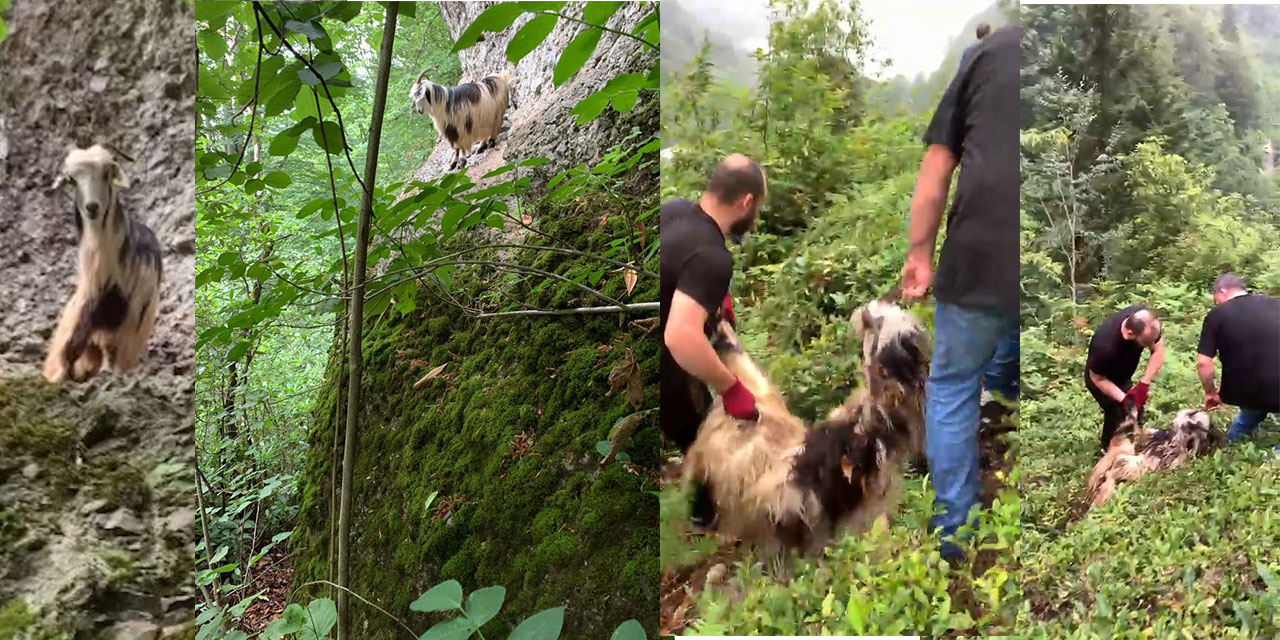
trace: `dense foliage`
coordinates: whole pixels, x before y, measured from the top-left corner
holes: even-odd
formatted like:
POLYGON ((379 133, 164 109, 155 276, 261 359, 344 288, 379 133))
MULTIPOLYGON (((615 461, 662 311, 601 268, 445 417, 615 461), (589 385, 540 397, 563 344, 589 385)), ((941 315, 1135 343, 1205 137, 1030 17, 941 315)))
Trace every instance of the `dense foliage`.
MULTIPOLYGON (((1202 393, 1195 371, 1195 348, 1204 316, 1212 305, 1208 286, 1222 271, 1238 272, 1261 292, 1280 292, 1280 216, 1277 175, 1262 173, 1262 140, 1275 138, 1280 9, 1258 6, 1059 6, 1023 8, 1022 132, 1022 420, 1023 580, 1026 597, 1019 622, 1032 638, 1269 637, 1280 629, 1277 474, 1268 450, 1278 441, 1274 427, 1261 426, 1258 439, 1120 490, 1114 501, 1085 515, 1082 485, 1095 459, 1102 414, 1082 386, 1083 368, 1091 332, 1105 316, 1134 301, 1150 303, 1165 320, 1166 363, 1154 384, 1146 415, 1147 426, 1166 427, 1177 410, 1201 405, 1202 393)), ((1233 407, 1213 414, 1214 426, 1223 431, 1235 413, 1233 407)))
MULTIPOLYGON (((657 446, 651 425, 607 442, 615 420, 635 429, 657 404, 656 393, 632 393, 656 374, 656 351, 643 324, 620 324, 616 313, 575 318, 483 319, 482 314, 652 301, 656 284, 656 144, 657 8, 618 35, 633 40, 655 60, 648 72, 620 74, 573 107, 580 125, 608 113, 613 127, 624 117, 636 131, 589 165, 574 167, 536 185, 523 169, 545 164, 547 158, 521 158, 486 175, 481 189, 463 172, 412 180, 436 144, 434 130, 402 98, 422 68, 439 84, 459 81, 459 51, 504 31, 526 13, 534 14, 504 46, 507 60, 516 65, 562 21, 583 25, 555 62, 555 84, 569 83, 593 54, 607 22, 624 3, 509 3, 484 10, 454 42, 436 4, 401 3, 376 183, 365 185, 357 169, 365 154, 385 3, 201 3, 196 13, 200 51, 197 158, 198 444, 201 470, 200 637, 245 637, 243 617, 264 595, 254 581, 275 546, 288 544, 297 573, 283 619, 263 637, 327 637, 331 627, 296 627, 299 611, 329 617, 332 592, 316 581, 333 581, 339 450, 345 415, 345 313, 356 217, 365 190, 373 210, 363 340, 365 378, 361 386, 351 591, 377 606, 352 608, 361 637, 392 637, 400 618, 427 628, 435 619, 408 601, 436 582, 453 579, 492 596, 494 582, 511 590, 477 627, 514 629, 512 637, 554 638, 560 630, 544 623, 555 609, 572 637, 635 633, 637 625, 619 623, 653 609, 655 567, 644 564, 657 553, 650 505, 657 446), (617 371, 628 393, 610 393, 617 371), (612 447, 616 463, 599 464, 612 447)), ((459 632, 457 621, 443 621, 430 633, 459 632)))
MULTIPOLYGON (((906 247, 907 217, 927 116, 909 116, 901 105, 885 110, 867 100, 882 87, 865 75, 868 30, 855 4, 820 1, 775 3, 779 19, 771 27, 769 52, 760 54, 760 87, 749 95, 718 83, 701 56, 664 91, 663 198, 696 198, 715 163, 727 152, 743 152, 763 162, 771 191, 758 230, 734 250, 736 270, 732 286, 743 344, 784 392, 793 411, 807 419, 816 418, 844 400, 853 389, 862 353, 849 321, 854 309, 897 285, 906 247)), ((821 561, 800 563, 789 584, 744 558, 724 585, 695 595, 689 620, 663 620, 699 635, 739 634, 788 635, 973 632, 1010 631, 1019 600, 1016 554, 1019 524, 1018 496, 1003 491, 979 522, 967 562, 952 567, 940 559, 937 540, 927 529, 933 497, 922 477, 912 477, 904 503, 886 533, 848 537, 829 548, 821 561)), ((704 541, 690 540, 684 533, 688 497, 676 486, 664 490, 662 530, 664 573, 673 583, 700 575, 698 568, 721 559, 704 541)), ((926 326, 932 326, 929 304, 912 308, 926 326)))

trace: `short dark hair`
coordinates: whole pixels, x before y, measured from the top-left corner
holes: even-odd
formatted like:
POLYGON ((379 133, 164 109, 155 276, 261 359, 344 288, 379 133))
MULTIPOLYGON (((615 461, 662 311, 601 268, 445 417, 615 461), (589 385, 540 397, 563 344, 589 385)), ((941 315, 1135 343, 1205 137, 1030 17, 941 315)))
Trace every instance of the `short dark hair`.
POLYGON ((723 204, 731 204, 746 195, 753 195, 758 202, 764 195, 765 186, 763 172, 758 163, 748 160, 744 162, 732 162, 727 160, 721 162, 716 168, 705 190, 723 204))
POLYGON ((1219 276, 1215 281, 1213 285, 1212 292, 1232 290, 1235 289, 1246 289, 1246 285, 1245 281, 1241 276, 1231 273, 1226 273, 1219 276))
POLYGON ((976 26, 976 36, 979 40, 983 38, 988 35, 991 29, 990 25, 987 23, 982 23, 976 26))

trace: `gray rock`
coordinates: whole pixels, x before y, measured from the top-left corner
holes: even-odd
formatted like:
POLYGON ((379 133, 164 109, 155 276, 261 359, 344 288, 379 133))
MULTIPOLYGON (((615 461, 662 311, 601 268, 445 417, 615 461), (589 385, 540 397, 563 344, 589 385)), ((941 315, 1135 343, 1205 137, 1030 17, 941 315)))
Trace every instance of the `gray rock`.
POLYGON ((105 500, 101 499, 95 499, 83 505, 80 510, 82 514, 90 515, 103 512, 110 508, 111 505, 105 500))
POLYGON ((120 622, 113 626, 106 632, 105 637, 111 640, 158 640, 161 630, 159 626, 152 622, 140 620, 131 620, 124 622, 120 622))
POLYGON ((120 508, 108 515, 98 518, 98 526, 105 531, 117 535, 130 535, 139 536, 147 533, 147 527, 133 512, 126 508, 120 508))
POLYGON ((187 537, 193 537, 195 529, 195 510, 192 508, 182 508, 174 512, 164 519, 163 524, 166 532, 180 536, 187 537))
POLYGON ((23 467, 22 474, 26 479, 30 480, 36 478, 40 472, 40 467, 36 462, 31 462, 23 467))

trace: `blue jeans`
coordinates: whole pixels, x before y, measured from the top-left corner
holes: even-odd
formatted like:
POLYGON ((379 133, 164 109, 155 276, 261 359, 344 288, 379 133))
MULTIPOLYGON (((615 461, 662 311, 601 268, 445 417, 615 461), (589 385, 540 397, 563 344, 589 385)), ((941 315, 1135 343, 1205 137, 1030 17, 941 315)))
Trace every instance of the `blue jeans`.
POLYGON ((931 522, 945 536, 953 535, 965 522, 970 509, 977 503, 980 485, 978 431, 980 419, 980 383, 985 381, 988 388, 1015 397, 1017 393, 1019 328, 1018 317, 940 302, 936 305, 934 321, 934 343, 930 375, 926 387, 926 454, 940 512, 931 522))
POLYGON ((1250 435, 1264 419, 1268 416, 1268 412, 1264 410, 1241 407, 1238 414, 1232 423, 1226 436, 1226 440, 1228 444, 1234 443, 1241 439, 1250 435))

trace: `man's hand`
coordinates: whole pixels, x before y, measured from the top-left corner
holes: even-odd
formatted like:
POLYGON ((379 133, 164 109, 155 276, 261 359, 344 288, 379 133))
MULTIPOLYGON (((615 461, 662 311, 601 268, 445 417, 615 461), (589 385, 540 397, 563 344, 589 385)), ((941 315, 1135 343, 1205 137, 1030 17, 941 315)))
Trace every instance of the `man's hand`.
POLYGON ((1142 410, 1148 400, 1149 388, 1148 383, 1143 382, 1139 382, 1124 395, 1124 398, 1133 398, 1138 410, 1142 410))
POLYGON ((909 251, 902 272, 902 299, 907 300, 913 300, 922 298, 930 285, 932 277, 931 257, 926 251, 909 251))
POLYGON ((757 420, 759 415, 754 396, 740 380, 735 380, 733 384, 721 394, 726 412, 733 417, 742 420, 757 420))
POLYGON ((1213 410, 1219 408, 1222 404, 1218 391, 1209 391, 1205 393, 1205 400, 1204 405, 1206 410, 1213 410))
POLYGON ((730 325, 736 329, 736 317, 730 293, 729 295, 727 292, 721 306, 721 314, 722 318, 728 321, 730 325))

